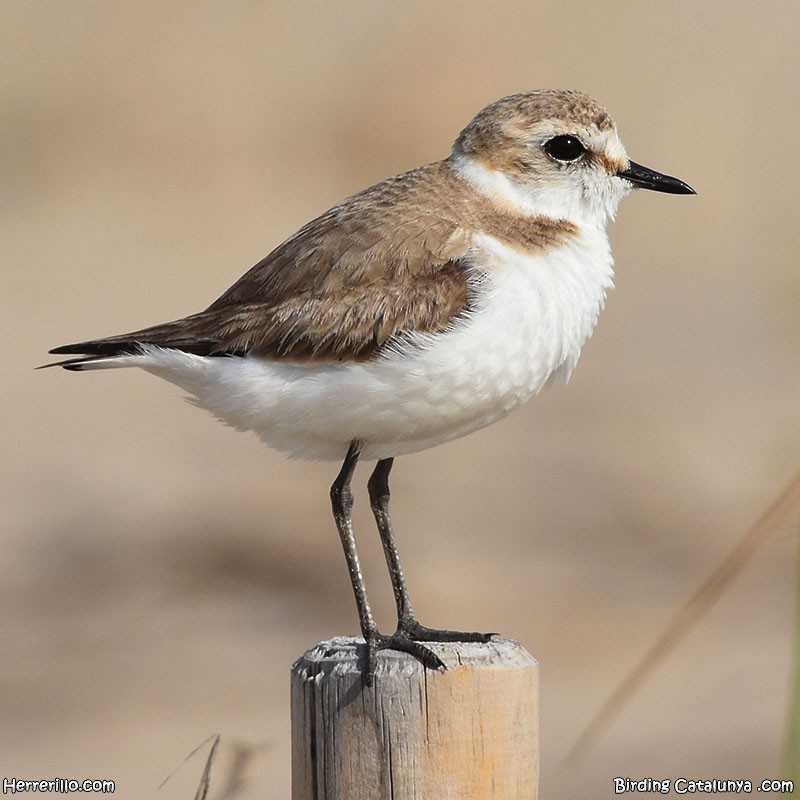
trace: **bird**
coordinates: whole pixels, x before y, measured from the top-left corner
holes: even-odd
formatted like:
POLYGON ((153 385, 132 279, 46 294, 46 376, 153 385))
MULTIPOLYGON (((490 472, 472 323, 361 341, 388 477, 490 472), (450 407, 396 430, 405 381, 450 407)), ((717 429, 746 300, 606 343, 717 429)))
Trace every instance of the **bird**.
POLYGON ((606 229, 622 198, 638 188, 673 194, 696 194, 687 183, 629 160, 610 113, 592 97, 578 90, 535 90, 508 95, 487 105, 461 131, 446 158, 388 178, 345 199, 306 224, 258 262, 204 311, 137 331, 55 347, 49 353, 71 357, 47 365, 74 371, 138 367, 182 388, 192 401, 235 429, 255 432, 266 444, 294 458, 342 463, 330 490, 332 512, 344 552, 363 637, 363 676, 371 685, 381 650, 403 651, 433 670, 445 666, 428 642, 488 641, 493 634, 429 628, 419 623, 408 594, 389 511, 389 477, 395 459, 459 438, 497 421, 549 385, 569 379, 613 284, 613 261, 606 229), (358 461, 376 462, 366 487, 384 552, 397 610, 397 629, 389 635, 379 630, 369 601, 354 536, 352 479, 358 461))

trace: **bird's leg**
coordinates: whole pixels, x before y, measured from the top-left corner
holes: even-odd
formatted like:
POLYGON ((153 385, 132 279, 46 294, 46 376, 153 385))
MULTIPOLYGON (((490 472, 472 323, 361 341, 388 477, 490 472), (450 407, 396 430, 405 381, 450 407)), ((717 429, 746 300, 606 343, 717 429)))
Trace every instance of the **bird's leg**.
POLYGON ((359 616, 360 627, 366 643, 366 661, 364 675, 367 685, 372 685, 377 663, 377 652, 382 649, 394 649, 406 652, 418 659, 426 666, 433 669, 442 668, 444 663, 433 653, 408 637, 386 636, 380 634, 367 598, 365 584, 357 552, 352 522, 352 513, 353 498, 350 486, 352 478, 360 453, 361 447, 359 442, 354 441, 350 445, 340 471, 330 490, 333 513, 342 544, 354 593, 359 616))
POLYGON ((334 518, 339 533, 356 602, 361 630, 365 638, 377 633, 377 627, 367 598, 365 584, 356 547, 352 521, 353 496, 350 486, 352 478, 361 450, 360 443, 353 441, 350 445, 340 471, 331 487, 330 494, 334 518))
POLYGON ((398 619, 398 631, 405 630, 417 623, 409 597, 402 568, 396 547, 393 530, 388 508, 390 496, 388 479, 393 463, 392 457, 378 461, 368 483, 368 488, 371 506, 378 528, 394 593, 398 619))
POLYGON ((368 487, 371 505, 381 539, 392 584, 397 610, 398 622, 395 636, 420 641, 433 641, 486 642, 494 635, 475 632, 466 632, 434 629, 423 626, 417 620, 410 602, 396 546, 394 534, 389 512, 390 489, 388 479, 393 463, 392 457, 378 461, 368 483, 368 487))

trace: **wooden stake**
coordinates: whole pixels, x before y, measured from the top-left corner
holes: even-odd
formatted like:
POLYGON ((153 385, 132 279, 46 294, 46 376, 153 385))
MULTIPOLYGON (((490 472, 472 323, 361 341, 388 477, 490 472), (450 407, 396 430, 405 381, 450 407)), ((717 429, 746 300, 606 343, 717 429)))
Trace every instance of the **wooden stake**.
POLYGON ((292 800, 536 800, 538 782, 538 663, 517 642, 497 638, 486 644, 461 643, 429 645, 447 665, 446 671, 430 671, 406 654, 395 651, 381 651, 373 687, 364 686, 357 653, 363 646, 363 639, 341 637, 315 646, 293 665, 291 684, 292 726, 292 800))

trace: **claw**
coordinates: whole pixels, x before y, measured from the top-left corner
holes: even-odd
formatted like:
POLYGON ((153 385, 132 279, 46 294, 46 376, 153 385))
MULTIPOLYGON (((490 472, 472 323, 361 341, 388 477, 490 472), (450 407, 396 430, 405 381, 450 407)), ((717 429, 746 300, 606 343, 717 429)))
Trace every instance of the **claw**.
POLYGON ((399 631, 394 634, 388 636, 376 632, 365 637, 366 646, 365 659, 365 668, 363 672, 365 683, 369 688, 373 685, 377 664, 377 651, 389 649, 407 653, 417 659, 425 668, 435 670, 443 670, 447 667, 435 652, 399 631))

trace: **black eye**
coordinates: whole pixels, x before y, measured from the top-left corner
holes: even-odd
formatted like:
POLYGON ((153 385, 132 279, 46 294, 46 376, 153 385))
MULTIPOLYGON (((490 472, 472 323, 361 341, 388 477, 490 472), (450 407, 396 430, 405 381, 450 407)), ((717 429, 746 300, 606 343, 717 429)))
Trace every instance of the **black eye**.
POLYGON ((568 162, 576 160, 585 153, 585 148, 576 137, 569 135, 559 135, 547 141, 544 145, 544 149, 550 156, 559 161, 568 162))

